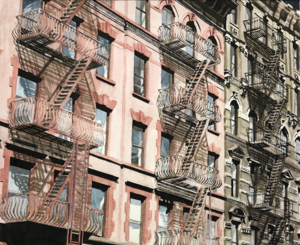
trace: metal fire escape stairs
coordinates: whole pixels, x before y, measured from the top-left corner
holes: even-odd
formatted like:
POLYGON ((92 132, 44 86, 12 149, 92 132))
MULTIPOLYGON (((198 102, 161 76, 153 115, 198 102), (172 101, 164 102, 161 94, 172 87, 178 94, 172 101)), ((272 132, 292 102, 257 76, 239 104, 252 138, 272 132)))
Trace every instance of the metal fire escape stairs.
POLYGON ((69 3, 63 11, 63 14, 60 19, 65 23, 68 24, 70 24, 73 18, 86 1, 87 0, 69 0, 69 3))

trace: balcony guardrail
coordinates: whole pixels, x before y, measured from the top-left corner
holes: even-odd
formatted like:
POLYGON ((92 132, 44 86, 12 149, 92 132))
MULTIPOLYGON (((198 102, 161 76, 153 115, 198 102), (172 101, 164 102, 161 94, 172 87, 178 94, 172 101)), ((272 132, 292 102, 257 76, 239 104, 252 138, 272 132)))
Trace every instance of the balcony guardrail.
POLYGON ((176 50, 188 46, 192 48, 208 59, 218 64, 220 63, 220 56, 218 52, 218 48, 211 42, 205 39, 196 33, 189 27, 182 24, 178 22, 174 22, 173 24, 160 26, 158 31, 159 33, 159 40, 163 43, 170 47, 171 49, 176 50))
POLYGON ((89 69, 92 69, 107 63, 108 59, 108 53, 105 46, 102 43, 79 31, 75 28, 62 22, 62 21, 54 17, 40 9, 37 9, 17 16, 18 23, 17 27, 13 31, 13 35, 14 39, 20 42, 26 43, 27 46, 43 54, 64 60, 69 58, 61 53, 59 55, 57 50, 52 49, 46 46, 54 42, 59 42, 74 52, 76 51, 83 56, 87 58, 92 58, 93 62, 90 64, 89 69))
MULTIPOLYGON (((57 200, 42 196, 31 194, 16 194, 11 196, 7 196, 3 198, 0 204, 0 216, 6 223, 23 222, 29 221, 46 225, 53 226, 61 228, 66 228, 68 223, 69 211, 70 203, 57 200)), ((101 223, 101 216, 103 216, 103 211, 90 207, 85 207, 84 231, 87 232, 97 234, 102 230, 101 223)))
POLYGON ((198 114, 202 117, 206 117, 218 123, 221 119, 221 114, 219 106, 215 105, 207 100, 202 94, 198 93, 194 94, 191 100, 188 99, 190 92, 188 88, 182 87, 172 87, 174 88, 160 89, 159 94, 157 104, 159 108, 167 110, 176 112, 184 110, 190 110, 198 114))
POLYGON ((276 51, 279 49, 281 49, 283 53, 287 52, 287 43, 286 39, 283 35, 279 33, 262 19, 258 17, 251 20, 245 20, 244 23, 246 29, 246 33, 252 38, 258 40, 259 42, 260 43, 269 47, 273 50, 276 51))
POLYGON ((293 204, 288 198, 284 197, 275 196, 272 206, 269 206, 267 202, 265 200, 265 193, 261 193, 253 194, 255 193, 252 193, 248 194, 248 203, 250 207, 261 209, 266 209, 266 208, 270 210, 273 208, 277 209, 285 213, 285 217, 287 215, 291 215, 292 213, 293 208, 293 204))
POLYGON ((205 238, 200 234, 191 235, 191 233, 190 232, 186 232, 180 229, 177 229, 173 230, 167 230, 157 231, 156 234, 156 239, 154 244, 157 245, 173 245, 184 244, 188 244, 188 241, 191 239, 190 245, 197 245, 201 244, 210 245, 217 245, 221 244, 219 242, 220 238, 219 237, 215 237, 209 238, 211 237, 205 237, 205 238))
POLYGON ((245 73, 246 79, 242 80, 247 84, 247 86, 255 89, 259 92, 265 94, 266 96, 270 96, 273 100, 279 101, 283 100, 287 100, 287 97, 288 89, 286 85, 276 80, 272 77, 265 73, 245 73))
POLYGON ((186 178, 197 182, 197 183, 212 187, 212 189, 218 188, 222 185, 222 181, 219 175, 219 171, 217 169, 207 166, 207 164, 201 162, 194 161, 190 163, 192 166, 189 171, 187 170, 183 170, 183 166, 187 158, 178 155, 174 155, 169 157, 162 157, 158 159, 156 163, 155 174, 158 181, 177 178, 186 178))
POLYGON ((35 97, 28 97, 12 101, 9 107, 9 120, 10 127, 26 131, 26 130, 33 131, 32 127, 35 126, 40 131, 42 129, 47 130, 51 130, 58 134, 74 139, 78 139, 89 143, 93 145, 99 146, 103 145, 104 139, 102 125, 86 118, 75 114, 69 111, 55 107, 49 103, 35 97))

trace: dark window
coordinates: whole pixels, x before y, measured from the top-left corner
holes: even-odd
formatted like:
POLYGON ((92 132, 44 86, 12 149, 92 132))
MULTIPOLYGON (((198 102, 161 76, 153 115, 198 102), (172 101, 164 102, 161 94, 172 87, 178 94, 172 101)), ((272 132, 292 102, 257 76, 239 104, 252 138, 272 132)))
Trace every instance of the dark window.
POLYGON ((280 139, 281 143, 280 141, 281 148, 280 146, 281 152, 282 154, 286 154, 287 153, 288 137, 288 133, 286 129, 284 128, 283 128, 280 133, 280 139))
POLYGON ((174 15, 170 6, 165 6, 162 11, 162 25, 168 27, 172 24, 174 19, 174 15))
POLYGON ((137 0, 136 3, 136 23, 141 26, 145 28, 146 28, 147 23, 147 1, 145 0, 137 0))
POLYGON ((233 160, 231 168, 231 179, 232 177, 231 184, 231 196, 234 197, 238 197, 238 166, 239 166, 237 161, 233 160))
POLYGON ((247 7, 246 8, 246 20, 250 20, 251 18, 251 9, 247 7))
POLYGON ((209 129, 216 130, 215 125, 215 99, 212 95, 208 94, 208 109, 210 117, 212 120, 212 124, 211 122, 209 126, 208 127, 209 129))
POLYGON ((163 134, 162 133, 161 140, 161 157, 169 157, 170 153, 170 137, 163 136, 165 135, 163 134))
POLYGON ((186 23, 186 41, 188 45, 186 47, 186 51, 189 55, 194 56, 194 45, 196 32, 196 28, 194 24, 194 22, 190 21, 186 23))
POLYGON ((42 0, 23 0, 22 12, 25 13, 33 10, 42 8, 42 0))
POLYGON ((253 73, 252 68, 253 70, 252 64, 252 60, 250 59, 249 58, 247 63, 248 77, 248 82, 250 86, 252 83, 252 71, 253 73))
POLYGON ((108 129, 109 111, 105 108, 101 106, 101 108, 96 108, 96 112, 95 121, 98 123, 102 125, 102 129, 104 138, 104 142, 103 146, 100 147, 94 150, 102 154, 106 154, 107 142, 108 129))
POLYGON ((237 223, 232 223, 231 230, 231 244, 233 245, 237 245, 239 244, 238 235, 238 230, 239 224, 237 223))
POLYGON ((10 165, 9 170, 8 192, 8 195, 17 194, 21 193, 24 194, 28 192, 29 183, 30 171, 29 169, 25 169, 21 167, 17 166, 14 166, 10 165))
POLYGON ((238 116, 238 106, 236 101, 234 101, 231 103, 231 107, 230 124, 231 134, 236 135, 237 133, 237 128, 238 124, 237 126, 238 116))
POLYGON ((111 6, 111 0, 100 0, 100 1, 105 3, 110 6, 111 6))
POLYGON ((187 207, 183 208, 183 218, 184 224, 185 224, 189 214, 190 210, 190 208, 185 208, 187 207))
MULTIPOLYGON (((212 216, 208 215, 206 223, 206 237, 209 238, 215 238, 216 236, 216 230, 218 218, 214 216, 210 217, 212 216)), ((215 240, 211 239, 209 244, 205 243, 208 245, 214 245, 214 241, 215 240)))
MULTIPOLYGON (((106 78, 110 77, 109 76, 109 56, 108 59, 107 65, 103 65, 97 68, 97 74, 98 74, 106 78)), ((107 51, 109 55, 110 53, 110 44, 111 44, 110 40, 105 37, 103 36, 105 35, 98 35, 98 41, 105 46, 105 47, 107 51)))
POLYGON ((251 245, 256 245, 256 239, 257 229, 255 229, 251 228, 251 245))
MULTIPOLYGON (((218 45, 216 40, 215 37, 211 36, 208 39, 208 43, 209 41, 207 48, 207 53, 211 56, 209 57, 214 58, 215 56, 215 47, 219 46, 218 45)), ((215 64, 214 63, 211 67, 210 65, 210 69, 215 70, 216 66, 215 68, 215 64)))
MULTIPOLYGON (((59 197, 59 200, 65 202, 67 202, 68 198, 68 181, 64 186, 64 187, 59 197)), ((61 171, 55 170, 54 171, 54 180, 56 179, 60 172, 61 171)), ((62 186, 64 184, 65 180, 63 179, 64 180, 59 180, 55 183, 62 186)))
POLYGON ((134 92, 143 96, 145 95, 145 60, 136 55, 134 57, 134 92))
POLYGON ((19 74, 17 81, 16 96, 17 100, 19 98, 34 97, 36 94, 36 89, 37 85, 36 82, 33 81, 20 75, 19 74))
POLYGON ((287 197, 288 185, 288 183, 284 182, 282 182, 282 197, 287 197))
POLYGON ((77 24, 75 21, 71 21, 70 25, 69 23, 70 28, 67 29, 64 33, 64 44, 65 42, 68 46, 63 45, 62 48, 62 50, 63 54, 70 58, 74 59, 75 57, 76 36, 76 30, 75 32, 74 28, 76 29, 77 28, 77 24), (70 48, 71 47, 73 48, 70 48))
POLYGON ((293 45, 293 64, 294 70, 298 70, 298 49, 297 45, 293 45))
POLYGON ((161 89, 164 89, 172 87, 173 83, 173 73, 172 73, 169 71, 163 68, 162 67, 161 74, 161 89))
POLYGON ((257 117, 256 113, 253 111, 252 110, 249 114, 249 138, 250 142, 256 141, 255 140, 255 132, 257 117))
POLYGON ((135 125, 134 123, 132 130, 132 150, 131 159, 131 163, 138 166, 142 166, 143 160, 143 137, 144 129, 139 125, 135 125))
POLYGON ((230 68, 232 75, 232 76, 236 76, 236 46, 235 48, 232 44, 230 47, 230 68))

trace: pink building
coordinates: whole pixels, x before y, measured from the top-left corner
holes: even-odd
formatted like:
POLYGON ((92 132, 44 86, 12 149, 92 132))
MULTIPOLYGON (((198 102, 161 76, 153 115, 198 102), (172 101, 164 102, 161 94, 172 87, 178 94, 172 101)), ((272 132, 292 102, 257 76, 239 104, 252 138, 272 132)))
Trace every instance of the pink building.
POLYGON ((0 116, 0 182, 0 191, 2 199, 0 206, 0 240, 1 244, 151 244, 176 244, 179 239, 185 244, 223 244, 224 189, 222 185, 224 173, 224 126, 223 122, 224 100, 224 30, 222 25, 225 17, 237 3, 233 0, 206 2, 163 0, 154 1, 78 0, 14 0, 13 4, 0 0, 1 21, 0 54, 1 77, 0 116))

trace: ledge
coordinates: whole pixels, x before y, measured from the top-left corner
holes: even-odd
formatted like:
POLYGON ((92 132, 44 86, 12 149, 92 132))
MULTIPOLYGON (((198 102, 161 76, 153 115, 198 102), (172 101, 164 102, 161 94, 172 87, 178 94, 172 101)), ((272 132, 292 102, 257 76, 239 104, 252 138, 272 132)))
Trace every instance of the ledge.
POLYGON ((134 97, 146 103, 149 103, 150 101, 151 100, 143 96, 136 93, 132 92, 133 97, 134 97))
POLYGON ((222 133, 219 132, 208 128, 208 132, 209 132, 217 136, 218 136, 222 133))
POLYGON ((115 86, 116 84, 116 82, 110 79, 104 77, 98 74, 96 74, 96 77, 97 79, 102 81, 112 86, 115 86))

